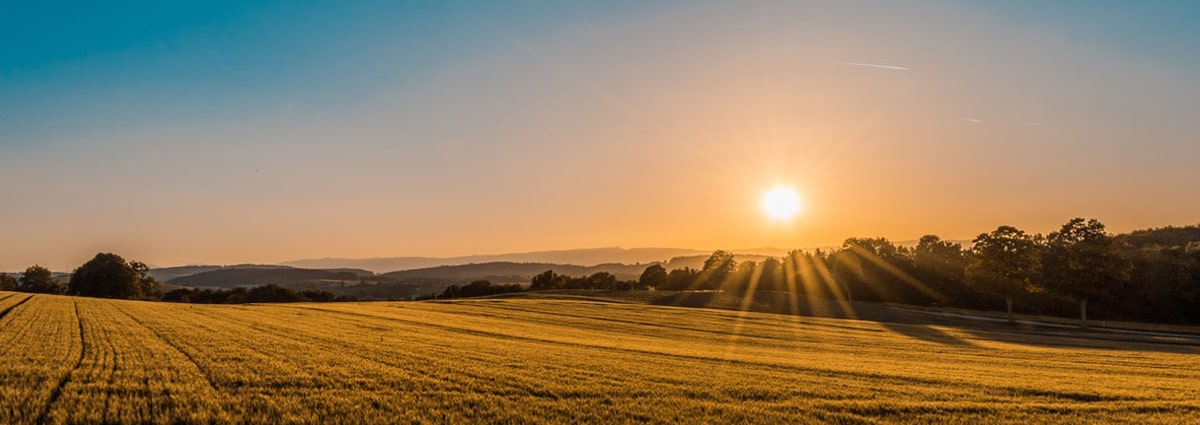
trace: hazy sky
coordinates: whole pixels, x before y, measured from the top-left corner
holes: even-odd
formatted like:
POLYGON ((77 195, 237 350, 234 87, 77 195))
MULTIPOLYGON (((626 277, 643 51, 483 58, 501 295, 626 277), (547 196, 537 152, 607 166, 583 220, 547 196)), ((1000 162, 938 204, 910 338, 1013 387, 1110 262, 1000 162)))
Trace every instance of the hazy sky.
POLYGON ((1200 1, 1087 1, 1049 2, 617 2, 193 2, 41 2, 5 7, 0 28, 0 270, 19 270, 36 263, 67 271, 102 250, 155 264, 274 262, 308 257, 438 256, 608 246, 664 246, 706 249, 837 245, 848 236, 881 236, 903 241, 929 233, 962 240, 1004 224, 1046 233, 1075 216, 1098 218, 1114 231, 1200 223, 1200 1), (767 220, 758 204, 762 192, 778 184, 795 187, 805 199, 805 212, 788 224, 767 220))

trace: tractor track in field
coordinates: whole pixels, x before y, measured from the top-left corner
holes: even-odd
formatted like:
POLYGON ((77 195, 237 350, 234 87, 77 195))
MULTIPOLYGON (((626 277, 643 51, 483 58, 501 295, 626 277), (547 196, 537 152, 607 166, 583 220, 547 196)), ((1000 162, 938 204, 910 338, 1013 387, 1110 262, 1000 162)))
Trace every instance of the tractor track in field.
POLYGON ((220 393, 211 375, 210 371, 201 366, 199 362, 189 353, 165 337, 157 330, 147 325, 136 317, 123 309, 118 309, 121 313, 125 315, 140 326, 154 334, 155 337, 185 357, 197 370, 204 378, 209 387, 216 393, 220 393))
POLYGON ((86 354, 88 345, 78 304, 78 300, 73 300, 74 308, 79 331, 81 346, 79 357, 71 368, 58 383, 56 387, 52 390, 51 395, 35 422, 39 424, 47 423, 48 416, 53 406, 61 396, 62 392, 64 388, 70 380, 74 372, 78 370, 81 366, 86 354))
POLYGON ((807 366, 778 364, 749 360, 721 358, 634 348, 625 348, 549 339, 509 334, 478 329, 471 329, 449 325, 424 322, 396 317, 315 307, 288 307, 295 308, 308 308, 314 310, 343 315, 367 317, 398 322, 467 335, 511 340, 558 346, 580 348, 622 354, 632 353, 667 358, 706 361, 727 364, 733 364, 774 369, 787 369, 822 376, 838 376, 862 379, 885 379, 931 385, 943 385, 962 386, 946 380, 902 376, 883 373, 868 373, 807 366))
MULTIPOLYGON (((279 333, 272 332, 270 328, 292 332, 286 339, 297 342, 311 344, 321 349, 335 351, 339 354, 352 357, 415 377, 422 377, 433 380, 448 381, 443 377, 436 376, 428 373, 407 368, 402 364, 385 361, 375 357, 370 357, 361 353, 342 350, 333 350, 326 344, 337 342, 314 335, 296 333, 291 329, 271 324, 251 325, 222 316, 212 314, 208 312, 197 311, 196 314, 232 325, 255 331, 275 335, 279 333)), ((364 346, 358 346, 364 349, 369 348, 364 346)))
MULTIPOLYGON (((30 295, 24 299, 6 308, 0 312, 0 320, 6 316, 13 310, 17 307, 27 302, 34 297, 30 295)), ((8 296, 3 299, 9 298, 8 296)))

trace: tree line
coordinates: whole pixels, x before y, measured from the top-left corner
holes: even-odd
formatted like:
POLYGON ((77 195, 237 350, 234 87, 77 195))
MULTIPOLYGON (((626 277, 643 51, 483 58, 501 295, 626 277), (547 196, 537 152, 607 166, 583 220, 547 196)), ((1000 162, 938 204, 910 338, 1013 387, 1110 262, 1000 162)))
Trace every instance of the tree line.
MULTIPOLYGON (((1005 309, 1011 318, 1015 311, 1034 314, 1078 315, 1086 327, 1091 304, 1093 318, 1178 323, 1200 323, 1200 225, 1141 230, 1119 235, 1110 234, 1097 219, 1074 218, 1047 235, 1029 233, 1012 226, 1000 226, 973 239, 969 247, 931 235, 923 236, 914 247, 899 246, 885 238, 849 238, 837 249, 807 251, 794 250, 781 258, 739 262, 731 251, 714 251, 699 270, 688 268, 666 270, 660 263, 648 266, 637 281, 624 281, 605 271, 578 277, 559 275, 550 270, 533 277, 528 287, 494 284, 485 280, 447 287, 438 297, 449 298, 491 295, 524 290, 576 289, 603 290, 667 290, 776 291, 829 299, 951 306, 978 309, 1005 309)), ((17 278, 0 273, 0 289, 97 297, 211 303, 315 301, 347 300, 323 291, 296 291, 273 285, 224 291, 182 289, 163 294, 143 263, 130 262, 114 254, 101 253, 74 271, 65 283, 54 279, 50 270, 34 264, 17 278)))
POLYGON ((36 293, 59 294, 105 298, 157 300, 163 296, 155 279, 148 275, 149 267, 143 263, 136 261, 127 261, 118 255, 110 253, 98 253, 95 257, 73 271, 66 283, 55 279, 51 271, 39 265, 30 266, 17 279, 5 274, 0 274, 0 290, 9 290, 36 293))
MULTIPOLYGON (((1015 312, 1064 316, 1079 314, 1082 326, 1087 326, 1089 304, 1102 306, 1093 316, 1108 320, 1129 320, 1174 323, 1200 323, 1200 226, 1143 230, 1121 235, 1110 234, 1099 220, 1074 218, 1047 235, 1029 233, 1012 226, 1000 226, 973 239, 969 247, 931 235, 922 236, 914 247, 899 246, 885 238, 849 238, 837 249, 805 251, 795 249, 782 258, 738 261, 732 252, 719 250, 712 253, 699 270, 684 267, 667 271, 661 263, 648 266, 637 281, 621 281, 605 272, 579 277, 561 276, 550 270, 533 277, 527 290, 577 289, 608 290, 648 289, 686 291, 776 291, 829 299, 963 307, 975 309, 1005 309, 1011 321, 1015 312)), ((490 283, 483 281, 471 284, 477 291, 447 290, 441 297, 492 295, 490 283)))
POLYGON ((831 299, 928 305, 932 304, 981 309, 1006 309, 1011 320, 1015 308, 1031 314, 1079 315, 1083 327, 1087 325, 1089 303, 1103 305, 1097 316, 1107 320, 1130 320, 1181 323, 1200 323, 1200 226, 1143 230, 1123 235, 1109 234, 1102 223, 1093 219, 1074 218, 1049 235, 1031 234, 1011 226, 1000 226, 990 232, 978 234, 969 248, 933 235, 923 236, 914 247, 898 246, 885 238, 848 238, 837 250, 791 251, 786 256, 758 261, 737 261, 731 252, 715 251, 699 270, 679 269, 668 271, 658 264, 649 266, 640 277, 638 285, 673 290, 781 291, 831 299))
POLYGON ((172 302, 202 304, 276 303, 307 302, 331 302, 356 301, 355 297, 339 296, 327 291, 317 290, 309 290, 297 291, 274 284, 248 288, 240 287, 228 290, 220 290, 181 288, 166 292, 162 297, 162 301, 172 302))
POLYGON ((147 300, 159 300, 173 302, 215 304, 305 302, 353 301, 353 297, 340 297, 326 291, 314 290, 297 291, 274 284, 249 288, 237 288, 229 290, 217 290, 182 288, 163 293, 155 279, 148 275, 149 266, 137 261, 128 261, 118 255, 110 253, 98 253, 95 257, 74 270, 66 282, 55 279, 51 271, 39 265, 30 266, 17 279, 0 272, 0 290, 122 299, 147 300))

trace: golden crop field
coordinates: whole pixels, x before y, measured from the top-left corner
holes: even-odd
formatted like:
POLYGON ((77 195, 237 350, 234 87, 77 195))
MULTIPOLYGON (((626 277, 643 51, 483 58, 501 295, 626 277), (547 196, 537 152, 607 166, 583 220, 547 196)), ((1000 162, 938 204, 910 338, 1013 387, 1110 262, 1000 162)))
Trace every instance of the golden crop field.
POLYGON ((288 423, 850 423, 1199 423, 1200 411, 1200 350, 1193 346, 1122 342, 982 329, 897 324, 576 300, 500 299, 454 301, 214 306, 107 300, 0 292, 0 423, 204 423, 219 422, 288 423))

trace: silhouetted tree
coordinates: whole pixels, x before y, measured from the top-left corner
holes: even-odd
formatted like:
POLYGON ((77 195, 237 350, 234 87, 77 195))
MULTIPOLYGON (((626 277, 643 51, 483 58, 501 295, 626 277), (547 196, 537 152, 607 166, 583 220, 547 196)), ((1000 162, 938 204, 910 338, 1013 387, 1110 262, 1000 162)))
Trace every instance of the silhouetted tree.
POLYGON ((785 260, 784 268, 785 278, 785 283, 790 291, 828 299, 848 299, 833 277, 829 267, 829 256, 825 251, 818 249, 810 253, 798 250, 790 251, 785 260))
POLYGON ((659 289, 666 289, 668 278, 668 273, 662 265, 658 264, 654 264, 647 267, 640 276, 638 282, 640 286, 646 288, 653 287, 659 289))
POLYGON ((735 262, 734 271, 719 282, 719 289, 729 291, 746 291, 750 288, 750 283, 753 279, 757 284, 758 275, 761 271, 760 264, 748 259, 747 261, 735 262))
POLYGON ((1130 251, 1131 272, 1129 283, 1116 289, 1110 299, 1124 301, 1115 307, 1120 307, 1124 316, 1163 322, 1200 322, 1200 250, 1189 250, 1184 246, 1167 246, 1153 245, 1130 251))
POLYGON ((196 291, 191 289, 181 288, 168 291, 164 294, 161 300, 165 302, 172 302, 185 303, 200 302, 198 301, 193 301, 193 296, 196 291))
POLYGON ((863 282, 866 280, 860 256, 851 251, 843 249, 831 253, 827 260, 831 264, 827 267, 831 272, 832 280, 834 284, 841 292, 847 301, 853 301, 856 293, 862 291, 863 282))
POLYGON ((454 285, 447 287, 439 297, 446 298, 474 297, 516 292, 520 292, 524 289, 519 285, 514 284, 502 285, 495 285, 486 280, 476 280, 467 285, 461 287, 454 285))
POLYGON ((292 290, 275 284, 268 284, 268 285, 253 287, 248 290, 245 299, 246 302, 259 303, 275 303, 298 302, 308 301, 308 299, 292 290))
POLYGON ((757 275, 758 279, 757 283, 750 283, 755 290, 764 291, 781 291, 787 289, 784 280, 783 263, 778 259, 771 257, 759 264, 757 275))
POLYGON ((717 250, 712 253, 709 258, 705 260, 703 268, 700 272, 697 283, 699 287, 695 289, 719 289, 727 279, 737 271, 737 264, 733 253, 721 250, 717 250))
POLYGON ((1059 231, 1051 233, 1047 238, 1047 244, 1042 256, 1043 282, 1050 290, 1071 297, 1080 303, 1080 326, 1087 328, 1087 300, 1104 296, 1121 284, 1129 280, 1130 265, 1128 259, 1122 255, 1113 238, 1107 233, 1103 224, 1094 219, 1074 218, 1063 225, 1059 231))
POLYGON ((1007 306, 1008 320, 1014 322, 1013 299, 1018 293, 1031 287, 1037 272, 1039 259, 1038 248, 1033 238, 1023 231, 1010 226, 1001 226, 992 232, 981 234, 974 239, 971 262, 965 271, 967 281, 983 292, 1004 297, 1007 306))
POLYGON ((10 276, 6 273, 0 273, 0 291, 16 291, 18 288, 18 284, 17 279, 10 276))
POLYGON ((558 277, 552 270, 548 270, 533 277, 531 283, 530 290, 538 290, 557 289, 561 287, 564 281, 558 277))
POLYGON ((310 302, 332 302, 337 300, 337 296, 331 292, 318 290, 307 290, 299 292, 300 296, 310 302))
POLYGON ((162 295, 155 280, 148 275, 149 268, 145 264, 138 262, 128 262, 118 255, 110 253, 98 253, 95 257, 76 269, 69 281, 69 293, 82 296, 125 299, 159 299, 162 295))
POLYGON ((913 261, 917 278, 927 283, 943 295, 937 301, 944 303, 965 296, 964 290, 965 270, 968 264, 966 253, 960 244, 941 240, 937 235, 925 235, 919 240, 918 244, 913 250, 913 261))
POLYGON ((696 282, 699 276, 699 271, 686 267, 681 269, 674 269, 669 272, 667 282, 662 289, 675 290, 683 290, 694 289, 697 284, 696 282))
POLYGON ((616 277, 610 273, 601 271, 602 272, 597 272, 587 277, 587 281, 588 289, 613 289, 618 281, 616 277))
POLYGON ((19 279, 18 286, 18 290, 25 292, 55 294, 62 294, 65 290, 62 285, 55 281, 51 271, 38 265, 34 265, 27 268, 19 279))
POLYGON ((173 302, 207 304, 233 304, 249 302, 262 303, 319 302, 354 301, 354 297, 336 296, 331 292, 319 290, 307 290, 299 292, 277 285, 271 284, 248 289, 244 288, 237 288, 226 291, 218 290, 182 288, 166 292, 162 297, 162 301, 173 302))
POLYGON ((926 300, 935 294, 929 287, 912 276, 914 269, 908 250, 898 247, 885 238, 849 238, 843 244, 842 249, 831 255, 833 276, 838 283, 848 292, 861 300, 880 301, 911 302, 926 300))

